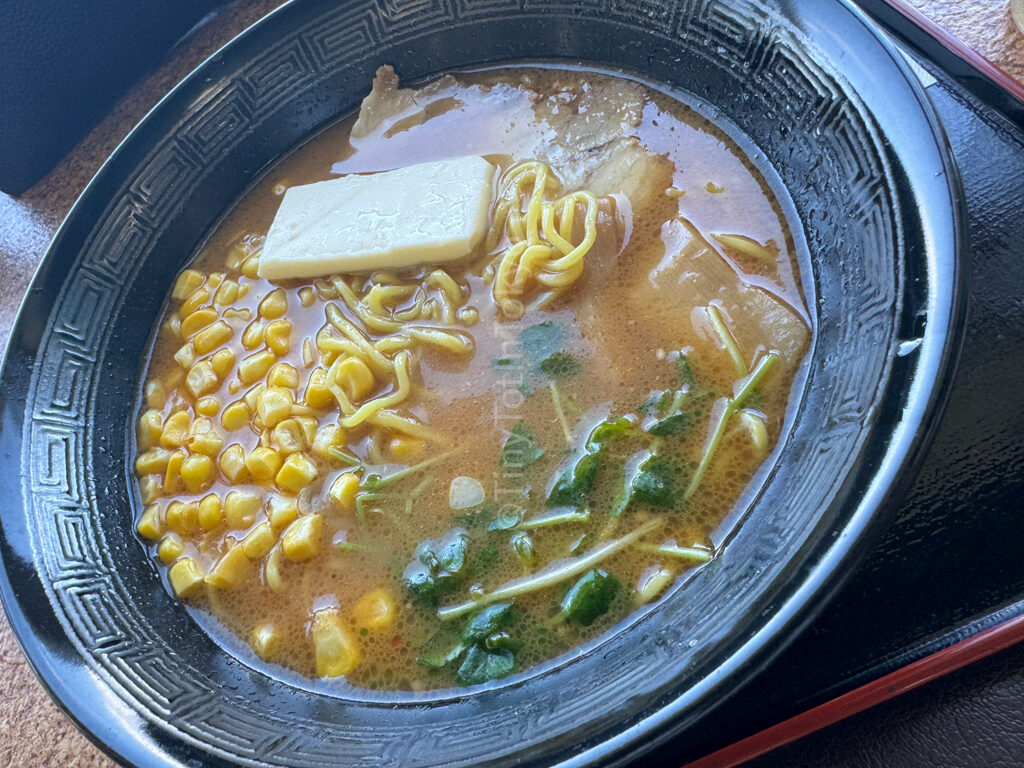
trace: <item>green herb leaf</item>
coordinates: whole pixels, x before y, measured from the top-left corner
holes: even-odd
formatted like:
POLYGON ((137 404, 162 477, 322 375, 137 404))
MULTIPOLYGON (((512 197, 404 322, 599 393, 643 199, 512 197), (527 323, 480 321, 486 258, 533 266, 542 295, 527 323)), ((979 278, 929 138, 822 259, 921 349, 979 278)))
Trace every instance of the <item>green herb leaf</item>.
POLYGON ((515 639, 506 631, 501 631, 488 636, 484 642, 484 647, 489 650, 506 649, 514 653, 518 652, 524 646, 523 642, 515 639))
POLYGON ((526 358, 535 366, 559 350, 565 335, 565 324, 557 321, 546 321, 526 328, 518 335, 518 343, 526 358))
POLYGON ((547 506, 581 506, 593 486, 599 461, 599 455, 595 453, 587 453, 578 460, 556 480, 546 500, 547 506))
POLYGON ((458 635, 449 627, 443 627, 428 640, 417 659, 417 665, 437 669, 445 666, 453 662, 466 650, 466 646, 458 641, 458 635))
POLYGON ((405 569, 402 576, 405 585, 416 603, 429 607, 436 607, 440 599, 455 590, 461 582, 465 561, 467 534, 459 529, 454 529, 437 540, 424 540, 417 545, 415 558, 405 569))
POLYGON ((677 371, 679 378, 681 384, 688 386, 693 389, 697 389, 697 382, 686 355, 680 352, 677 362, 677 371))
POLYGON ((466 534, 460 534, 444 546, 439 555, 439 560, 442 567, 452 574, 456 574, 462 571, 465 563, 467 539, 466 534))
POLYGON ((671 415, 653 423, 646 430, 651 434, 660 437, 680 437, 685 435, 691 430, 695 423, 696 419, 693 413, 687 411, 671 415))
POLYGON ((678 470, 672 462, 657 456, 651 456, 641 463, 631 482, 632 496, 635 500, 652 506, 664 508, 674 508, 677 499, 676 484, 678 470))
POLYGON ((560 615, 566 619, 574 621, 584 626, 590 626, 595 620, 606 612, 621 586, 616 578, 602 569, 593 569, 580 578, 566 594, 562 601, 562 610, 560 615))
POLYGON ((534 436, 525 421, 520 420, 512 429, 503 447, 499 463, 502 469, 508 469, 512 468, 519 469, 525 467, 541 458, 545 453, 538 445, 534 436))
POLYGON ((664 414, 668 409, 673 401, 674 393, 668 390, 655 391, 650 394, 647 399, 639 408, 640 412, 653 416, 658 416, 664 414))
POLYGON ((487 531, 499 531, 510 530, 519 524, 522 518, 522 510, 514 513, 508 513, 501 515, 492 521, 487 527, 487 531))
POLYGON ((511 617, 514 604, 509 601, 488 606, 472 617, 467 623, 462 634, 462 641, 467 644, 476 643, 497 632, 507 625, 511 617))
POLYGON ((510 543, 517 556, 526 568, 532 567, 536 561, 536 554, 532 540, 528 534, 524 532, 519 532, 511 537, 510 543))
POLYGON ((541 361, 539 366, 541 371, 552 378, 570 378, 578 374, 582 368, 582 364, 573 356, 563 352, 558 352, 553 354, 541 361))
POLYGON ((465 685, 473 685, 503 678, 512 673, 514 669, 514 656, 511 650, 505 649, 490 651, 475 645, 468 652, 456 675, 459 682, 465 685))
POLYGON ((500 552, 497 546, 493 543, 489 543, 480 550, 471 560, 467 568, 469 575, 473 578, 479 578, 489 573, 497 564, 500 558, 500 552))
POLYGON ((586 444, 586 450, 591 453, 599 451, 604 445, 607 442, 615 437, 621 436, 629 433, 633 428, 632 422, 628 419, 624 417, 619 417, 618 419, 601 421, 591 432, 586 444))

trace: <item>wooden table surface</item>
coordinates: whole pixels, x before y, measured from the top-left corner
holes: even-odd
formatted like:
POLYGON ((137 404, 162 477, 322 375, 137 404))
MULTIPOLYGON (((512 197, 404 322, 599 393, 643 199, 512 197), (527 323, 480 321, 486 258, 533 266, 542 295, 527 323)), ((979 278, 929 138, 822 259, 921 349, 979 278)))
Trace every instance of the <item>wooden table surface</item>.
MULTIPOLYGON (((136 87, 49 175, 17 199, 0 193, 0 348, 5 348, 17 309, 50 239, 81 190, 121 139, 158 99, 213 51, 277 5, 281 0, 236 0, 171 54, 160 70, 136 87)), ((23 768, 112 768, 115 764, 92 745, 59 710, 36 680, 5 620, 0 612, 0 767, 23 768)), ((911 0, 912 5, 1018 80, 1024 83, 1024 39, 1012 24, 1007 0, 911 0)), ((912 721, 902 726, 912 731, 912 721)))

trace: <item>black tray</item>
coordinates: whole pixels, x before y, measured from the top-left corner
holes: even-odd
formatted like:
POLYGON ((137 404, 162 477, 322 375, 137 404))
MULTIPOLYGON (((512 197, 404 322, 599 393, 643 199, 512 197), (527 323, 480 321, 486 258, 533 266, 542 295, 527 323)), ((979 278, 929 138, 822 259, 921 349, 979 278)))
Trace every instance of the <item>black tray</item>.
MULTIPOLYGON (((969 294, 964 344, 947 410, 915 481, 880 542, 821 615, 764 671, 722 707, 681 736, 644 766, 676 766, 706 755, 842 695, 1024 613, 1024 119, 1020 104, 1013 95, 994 87, 991 79, 880 3, 868 3, 914 63, 947 132, 963 181, 971 235, 966 271, 969 294)), ((1011 735, 1011 751, 1020 748, 1015 759, 1024 759, 1024 742, 1011 735)))

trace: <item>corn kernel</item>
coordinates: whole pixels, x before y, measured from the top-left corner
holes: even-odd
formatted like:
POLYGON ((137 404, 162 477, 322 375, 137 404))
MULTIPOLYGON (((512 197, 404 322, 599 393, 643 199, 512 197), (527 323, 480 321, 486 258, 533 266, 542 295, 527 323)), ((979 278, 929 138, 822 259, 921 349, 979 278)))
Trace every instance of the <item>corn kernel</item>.
POLYGON ((253 279, 258 278, 258 272, 259 262, 258 255, 252 255, 245 259, 240 266, 240 272, 246 277, 253 279))
POLYGON ((334 397, 329 388, 327 377, 328 371, 321 366, 312 370, 308 379, 304 396, 304 402, 308 405, 315 408, 324 408, 333 405, 335 401, 334 397))
POLYGON ((231 379, 228 383, 227 387, 229 393, 233 395, 238 393, 241 388, 241 383, 236 379, 231 379))
POLYGON ((231 589, 241 586, 252 572, 252 563, 246 556, 241 545, 234 544, 219 558, 206 577, 206 582, 218 588, 231 589))
POLYGON ((282 530, 292 523, 298 516, 297 505, 295 499, 274 494, 269 498, 267 506, 267 514, 270 524, 275 531, 282 530))
POLYGON ((182 465, 187 455, 184 450, 178 449, 173 452, 169 458, 165 473, 163 484, 164 493, 170 494, 175 492, 179 489, 181 482, 181 477, 180 473, 182 465))
POLYGON ((335 379, 352 401, 360 401, 373 390, 375 382, 371 369, 361 360, 354 357, 347 357, 339 363, 335 373, 335 379))
POLYGON ((227 324, 224 320, 218 320, 197 333, 193 340, 193 344, 198 354, 205 354, 219 347, 231 339, 233 332, 231 326, 227 324))
POLYGON ((210 294, 208 289, 201 287, 191 293, 185 300, 179 308, 179 316, 183 319, 194 313, 208 302, 210 294))
POLYGON ((281 634, 272 623, 266 622, 254 628, 250 636, 250 643, 257 656, 265 661, 270 660, 278 651, 281 641, 281 634))
POLYGON ((174 358, 181 368, 188 369, 192 366, 196 358, 196 354, 194 348, 190 342, 185 344, 175 353, 174 358))
POLYGON ((136 473, 140 476, 155 473, 164 473, 170 456, 170 451, 160 448, 152 448, 137 457, 135 464, 136 473))
POLYGON ((225 280, 217 289, 214 298, 214 303, 219 306, 230 306, 238 297, 238 283, 232 280, 225 280))
POLYGON ((283 556, 279 544, 273 547, 263 563, 263 572, 264 582, 273 592, 282 592, 285 588, 284 580, 281 574, 280 569, 281 560, 283 556))
POLYGON ((234 352, 229 349, 220 349, 211 357, 210 361, 214 371, 219 379, 222 380, 228 376, 234 367, 236 358, 234 352))
POLYGON ((144 391, 144 396, 148 407, 152 409, 162 409, 165 403, 167 395, 166 390, 162 382, 155 380, 150 380, 145 384, 144 391))
POLYGON ((235 401, 227 406, 221 416, 221 424, 229 431, 234 431, 248 425, 251 415, 248 405, 243 401, 235 401))
POLYGON ((276 484, 282 489, 297 493, 310 484, 318 473, 316 465, 302 453, 293 453, 284 462, 275 479, 276 484))
POLYGON ((256 405, 260 396, 265 389, 265 385, 261 383, 249 390, 243 397, 243 399, 252 414, 256 411, 256 405))
POLYGON ((208 417, 202 416, 193 421, 184 444, 190 452, 215 457, 219 454, 223 444, 223 439, 208 417))
POLYGON ((203 575, 199 566, 192 558, 185 557, 174 564, 169 571, 169 578, 176 595, 180 597, 186 597, 196 592, 203 582, 203 575))
POLYGON ((223 510, 220 498, 215 494, 211 493, 203 497, 198 504, 197 510, 197 517, 200 527, 205 531, 210 531, 219 527, 223 519, 223 510))
POLYGON ((251 384, 265 377, 271 366, 275 361, 275 356, 268 350, 262 350, 246 357, 242 359, 238 367, 238 378, 245 384, 251 384))
POLYGON ((153 445, 161 439, 164 426, 160 412, 152 409, 143 413, 139 419, 137 431, 138 440, 140 448, 145 449, 153 445))
POLYGON ((357 641, 352 632, 344 625, 336 609, 322 609, 314 613, 312 625, 312 633, 314 644, 317 675, 323 677, 335 677, 351 673, 359 663, 360 657, 357 641))
POLYGON ((265 296, 258 306, 258 312, 260 316, 270 320, 278 318, 285 314, 287 310, 287 296, 282 288, 276 288, 265 296))
POLYGON ((218 314, 215 309, 206 308, 197 310, 183 319, 181 324, 180 331, 183 337, 190 338, 201 330, 206 328, 218 319, 218 314))
POLYGON ((287 319, 280 319, 269 323, 265 329, 264 336, 264 340, 267 346, 271 349, 279 356, 284 356, 290 349, 290 336, 292 325, 287 319))
POLYGON ((163 489, 161 479, 158 475, 149 475, 140 479, 139 484, 141 500, 145 504, 150 504, 156 501, 162 495, 163 489))
POLYGON ((172 313, 161 326, 161 330, 173 338, 180 338, 180 318, 177 313, 172 313))
POLYGON ((243 530, 249 528, 255 520, 257 514, 261 507, 261 500, 259 496, 250 492, 234 490, 228 493, 223 504, 223 511, 225 520, 229 528, 237 530, 243 530))
POLYGON ((244 239, 231 247, 225 260, 226 267, 231 270, 238 270, 243 262, 252 252, 252 250, 248 243, 244 239))
POLYGON ((302 348, 302 357, 303 363, 306 368, 311 368, 315 361, 315 354, 313 345, 310 338, 306 337, 303 341, 302 348))
POLYGON ((306 433, 298 418, 289 418, 278 423, 273 429, 271 440, 272 445, 281 453, 286 456, 302 451, 307 447, 306 433))
POLYGON ((241 545, 246 556, 252 560, 259 560, 267 554, 276 542, 276 538, 268 522, 263 522, 254 528, 241 540, 241 545))
POLYGON ((197 493, 208 488, 215 478, 215 464, 209 456, 201 454, 193 454, 185 458, 181 466, 180 473, 182 481, 188 493, 197 493))
POLYGON ((330 497, 342 511, 351 512, 355 507, 355 499, 359 486, 359 479, 353 472, 343 472, 336 478, 331 487, 329 493, 330 497))
POLYGON ((426 446, 425 442, 421 439, 409 436, 401 436, 392 439, 389 443, 389 450, 392 456, 398 461, 404 463, 411 463, 423 455, 426 446))
POLYGON ((153 503, 146 506, 137 524, 136 529, 140 535, 152 541, 157 540, 163 532, 163 527, 161 519, 161 510, 159 504, 153 503))
POLYGON ((172 293, 172 298, 178 301, 182 301, 204 282, 204 276, 199 271, 188 269, 180 273, 176 280, 172 293))
POLYGON ((261 394, 257 401, 257 413, 260 419, 267 428, 272 428, 291 414, 294 398, 292 392, 285 388, 277 386, 268 386, 261 394))
POLYGON ((282 550, 286 558, 294 562, 303 562, 316 556, 320 550, 320 540, 323 523, 322 517, 317 514, 308 514, 297 519, 286 529, 281 540, 282 550))
POLYGON ((267 384, 270 386, 276 386, 289 388, 293 390, 297 388, 298 384, 298 372, 293 366, 287 363, 276 363, 270 370, 267 377, 267 384))
POLYGON ((186 387, 193 396, 197 398, 203 395, 216 390, 219 384, 217 376, 209 360, 202 360, 192 366, 186 378, 186 387))
POLYGON ((241 342, 244 348, 250 350, 255 349, 263 344, 264 333, 266 324, 261 320, 253 320, 243 331, 241 338, 241 342))
POLYGON ((190 423, 191 419, 187 411, 178 411, 167 418, 163 426, 160 438, 161 445, 166 448, 176 448, 181 446, 185 439, 190 423))
POLYGON ((272 449, 260 446, 253 449, 245 458, 245 465, 254 481, 265 484, 270 483, 274 479, 281 467, 282 461, 280 455, 272 449))
POLYGON ((352 612, 357 626, 373 631, 388 630, 395 624, 397 617, 397 605, 391 594, 383 588, 376 588, 366 593, 353 605, 352 612))
POLYGON ((221 405, 219 399, 213 396, 205 396, 198 399, 195 406, 196 412, 204 416, 210 417, 215 416, 219 413, 221 405))
POLYGON ((220 286, 226 276, 224 272, 214 272, 208 276, 206 284, 212 292, 220 286))
POLYGON ((197 532, 199 527, 198 516, 198 505, 194 502, 184 502, 176 500, 168 504, 165 511, 165 526, 171 531, 182 536, 189 536, 197 532))
POLYGON ((234 443, 224 450, 219 458, 219 463, 222 474, 232 483, 236 484, 240 484, 248 480, 248 470, 245 464, 245 453, 243 448, 240 444, 234 443))
POLYGON ((157 549, 157 553, 161 560, 166 564, 170 564, 183 554, 184 550, 184 545, 180 537, 173 533, 169 533, 162 538, 157 549))
POLYGON ((311 445, 316 436, 318 425, 316 418, 309 416, 299 416, 295 418, 302 430, 306 445, 311 445))
POLYGON ((299 289, 298 294, 302 306, 308 308, 314 303, 316 297, 315 292, 310 286, 305 286, 299 289))
POLYGON ((340 447, 345 445, 346 437, 344 430, 339 426, 335 424, 328 424, 317 429, 312 446, 312 452, 322 458, 328 459, 332 458, 328 450, 330 447, 340 447))

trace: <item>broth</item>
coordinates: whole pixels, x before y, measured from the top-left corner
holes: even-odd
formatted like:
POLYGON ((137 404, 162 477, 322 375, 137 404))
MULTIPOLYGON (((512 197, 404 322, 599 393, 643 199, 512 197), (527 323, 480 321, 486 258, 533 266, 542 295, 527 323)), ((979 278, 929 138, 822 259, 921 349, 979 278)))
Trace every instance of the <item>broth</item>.
MULTIPOLYGON (((602 633, 642 604, 660 598, 676 578, 714 557, 712 536, 775 444, 809 335, 793 244, 779 205, 752 164, 724 133, 682 103, 632 81, 589 72, 523 68, 450 76, 414 92, 375 87, 380 103, 330 129, 288 156, 241 200, 178 280, 148 363, 136 466, 145 507, 137 525, 174 588, 252 646, 263 659, 309 676, 342 676, 357 687, 417 690, 479 683, 521 671, 602 633), (493 254, 509 249, 509 229, 462 261, 400 271, 270 283, 255 274, 261 246, 286 188, 350 173, 368 173, 461 155, 486 156, 506 179, 524 162, 542 160, 562 182, 559 196, 584 185, 617 184, 613 193, 597 193, 596 235, 578 281, 556 295, 496 299, 493 254), (392 420, 335 429, 347 414, 317 376, 333 375, 337 390, 352 326, 393 363, 401 354, 353 308, 376 303, 392 325, 404 313, 448 342, 404 340, 412 381, 392 420), (265 400, 267 388, 289 392, 282 402, 265 400)), ((376 369, 362 394, 358 369, 343 381, 354 405, 395 395, 400 386, 376 369)), ((578 218, 569 239, 582 237, 578 218)))

